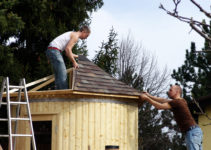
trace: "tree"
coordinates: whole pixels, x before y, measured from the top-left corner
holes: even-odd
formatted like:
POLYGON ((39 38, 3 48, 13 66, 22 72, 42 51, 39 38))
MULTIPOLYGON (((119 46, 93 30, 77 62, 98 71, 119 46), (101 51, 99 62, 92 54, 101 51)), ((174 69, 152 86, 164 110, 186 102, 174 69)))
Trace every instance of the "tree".
POLYGON ((195 43, 191 43, 191 48, 190 53, 187 49, 186 52, 186 60, 185 60, 183 65, 176 70, 174 68, 172 76, 183 88, 183 92, 184 98, 190 102, 193 98, 199 98, 200 96, 207 95, 210 93, 211 86, 211 66, 210 59, 211 55, 208 53, 196 53, 195 43))
POLYGON ((135 44, 134 40, 131 36, 131 33, 129 33, 125 39, 123 38, 120 43, 120 45, 118 57, 118 76, 119 80, 133 87, 142 91, 143 89, 143 77, 139 75, 137 71, 140 65, 140 64, 139 60, 142 60, 140 59, 138 59, 140 55, 140 51, 142 48, 143 47, 139 44, 135 44))
MULTIPOLYGON (((164 10, 167 14, 176 18, 183 22, 184 22, 190 25, 190 27, 206 40, 206 41, 208 45, 206 48, 208 49, 204 50, 210 52, 211 48, 211 38, 209 32, 206 31, 210 30, 209 31, 211 30, 211 26, 207 23, 206 22, 205 20, 201 21, 195 20, 194 17, 187 17, 179 15, 178 9, 179 3, 180 5, 181 0, 173 0, 174 6, 175 6, 173 11, 170 11, 165 8, 161 3, 160 8, 164 10)), ((197 7, 201 13, 203 13, 210 21, 211 17, 211 12, 209 12, 202 7, 201 7, 199 3, 194 0, 190 0, 191 3, 195 5, 195 7, 197 7)))
POLYGON ((117 72, 117 62, 118 56, 117 58, 118 52, 119 46, 118 48, 117 42, 118 40, 116 39, 117 35, 117 33, 115 32, 113 27, 112 27, 109 33, 108 40, 108 42, 102 42, 102 44, 99 51, 98 52, 95 56, 93 60, 93 62, 108 73, 113 76, 115 76, 117 72))
MULTIPOLYGON (((0 47, 8 50, 8 53, 12 55, 12 59, 16 61, 17 64, 20 64, 19 69, 15 70, 11 70, 9 68, 5 68, 5 66, 0 66, 0 70, 10 70, 13 75, 14 74, 18 74, 17 78, 9 78, 13 82, 18 81, 19 78, 24 77, 26 78, 27 82, 29 82, 44 76, 51 73, 50 65, 47 63, 47 59, 45 55, 45 51, 50 41, 54 38, 60 34, 69 30, 75 30, 79 29, 80 25, 85 24, 91 24, 90 15, 93 11, 97 11, 103 4, 103 0, 79 0, 75 1, 71 0, 62 0, 56 1, 48 0, 42 1, 44 0, 4 0, 0 2, 0 42, 3 47, 0 47), (8 43, 12 37, 16 40, 14 42, 8 43)), ((6 72, 4 73, 1 72, 0 76, 6 76, 11 75, 6 72)), ((76 46, 74 51, 78 52, 79 48, 81 53, 82 49, 81 49, 76 46)), ((69 65, 68 61, 65 62, 69 65)), ((4 61, 3 59, 0 61, 4 61)))
POLYGON ((168 87, 170 82, 169 81, 170 74, 168 71, 167 67, 166 67, 161 71, 158 69, 156 57, 149 53, 139 44, 136 44, 133 39, 129 33, 127 37, 127 38, 121 40, 120 45, 118 59, 118 65, 119 79, 127 84, 128 84, 133 87, 140 90, 144 90, 149 92, 153 95, 157 95, 158 96, 164 93, 168 87))
MULTIPOLYGON (((202 96, 207 95, 210 93, 211 85, 211 53, 205 50, 209 49, 210 45, 210 44, 209 40, 205 39, 204 46, 201 51, 197 51, 195 45, 192 41, 190 51, 186 50, 186 60, 185 60, 183 65, 176 70, 173 70, 173 72, 172 77, 177 81, 183 86, 183 94, 186 99, 190 101, 190 100, 198 98, 202 96)), ((211 37, 211 23, 210 21, 210 27, 205 26, 203 26, 203 30, 206 35, 210 37, 211 37)))

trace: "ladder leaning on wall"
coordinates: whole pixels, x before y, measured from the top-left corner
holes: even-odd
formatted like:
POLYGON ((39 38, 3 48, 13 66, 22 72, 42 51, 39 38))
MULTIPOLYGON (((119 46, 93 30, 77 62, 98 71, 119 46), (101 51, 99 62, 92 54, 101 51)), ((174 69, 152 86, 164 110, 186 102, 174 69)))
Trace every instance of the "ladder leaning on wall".
POLYGON ((0 118, 0 121, 7 121, 8 123, 8 134, 1 134, 0 132, 0 137, 8 137, 8 150, 15 150, 16 142, 16 137, 31 137, 33 150, 37 150, 36 147, 35 138, 33 128, 32 120, 29 103, 27 90, 25 80, 24 78, 20 80, 20 82, 19 86, 17 86, 9 85, 9 78, 7 77, 3 79, 0 96, 0 108, 1 110, 1 105, 7 105, 7 118, 0 118), (29 121, 31 131, 30 134, 26 134, 20 133, 22 134, 17 134, 18 126, 18 121, 29 121), (18 89, 18 101, 10 101, 10 89, 18 89), (27 117, 23 118, 20 118, 20 111, 21 105, 24 105, 26 108, 27 113, 27 117), (13 105, 17 106, 16 109, 16 117, 12 117, 11 112, 11 106, 13 105), (21 101, 21 92, 23 92, 25 98, 24 100, 26 101, 21 101), (6 102, 3 102, 2 100, 4 92, 6 95, 6 102), (12 123, 13 122, 15 123, 13 128, 12 123), (14 133, 13 130, 11 130, 14 129, 14 133), (5 91, 6 89, 6 93, 5 91))

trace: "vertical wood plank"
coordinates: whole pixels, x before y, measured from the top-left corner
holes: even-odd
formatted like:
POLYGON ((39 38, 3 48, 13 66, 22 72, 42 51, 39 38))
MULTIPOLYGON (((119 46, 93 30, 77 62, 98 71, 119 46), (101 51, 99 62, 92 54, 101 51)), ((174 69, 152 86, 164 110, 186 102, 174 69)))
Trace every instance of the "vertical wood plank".
POLYGON ((105 129, 106 123, 106 117, 107 119, 106 114, 106 107, 105 109, 106 104, 104 103, 99 104, 101 105, 100 119, 101 121, 100 126, 101 124, 100 133, 100 150, 104 150, 105 148, 105 142, 106 136, 105 138, 106 132, 105 134, 106 128, 105 129))
POLYGON ((124 146, 126 150, 129 150, 127 146, 128 144, 128 131, 127 133, 128 129, 127 131, 128 125, 128 118, 127 114, 128 112, 127 105, 125 105, 124 108, 124 146))
POLYGON ((135 134, 135 149, 138 149, 138 106, 136 106, 135 108, 134 106, 135 112, 135 121, 134 119, 135 123, 135 132, 134 130, 135 134))
POLYGON ((121 150, 125 150, 124 141, 124 117, 125 119, 124 112, 124 107, 122 104, 118 107, 121 107, 119 108, 120 112, 119 116, 120 120, 120 128, 119 126, 120 130, 119 128, 120 133, 119 134, 120 146, 121 150))
POLYGON ((115 145, 119 145, 120 141, 119 140, 119 136, 120 124, 119 113, 120 109, 119 105, 121 104, 115 104, 115 110, 116 116, 115 114, 116 117, 115 122, 116 120, 115 125, 115 145))
POLYGON ((74 149, 79 150, 81 150, 82 140, 81 141, 82 133, 82 102, 77 102, 76 105, 76 148, 74 149))
POLYGON ((70 134, 69 132, 70 138, 70 150, 75 150, 76 133, 76 126, 75 128, 76 124, 76 102, 70 102, 69 108, 70 110, 70 127, 69 125, 70 129, 70 134))
POLYGON ((56 102, 55 105, 55 109, 60 110, 61 113, 58 114, 58 145, 59 149, 63 149, 63 115, 62 111, 63 107, 62 103, 60 103, 56 102))
POLYGON ((51 146, 52 144, 52 150, 57 150, 58 149, 57 144, 57 135, 58 137, 57 132, 57 116, 55 115, 53 115, 52 122, 52 136, 51 143, 52 141, 51 146))
POLYGON ((112 141, 111 139, 112 137, 112 132, 111 134, 112 130, 112 107, 111 103, 106 103, 106 144, 104 145, 110 145, 112 141))
POLYGON ((89 103, 89 119, 88 123, 89 125, 88 124, 89 130, 88 134, 89 140, 88 140, 91 150, 95 150, 95 146, 94 141, 95 140, 94 137, 95 137, 94 132, 95 127, 94 118, 95 111, 94 108, 94 104, 93 103, 89 103))
POLYGON ((82 150, 87 150, 88 148, 88 102, 83 102, 82 105, 82 110, 83 112, 82 115, 83 113, 82 118, 82 150))
POLYGON ((128 150, 132 150, 136 148, 134 147, 136 147, 134 143, 135 139, 135 125, 136 127, 135 123, 136 125, 135 120, 135 111, 133 106, 128 105, 128 150))
POLYGON ((43 107, 42 111, 43 113, 48 112, 49 112, 49 103, 48 102, 44 102, 44 106, 43 104, 42 109, 43 107))
POLYGON ((100 103, 94 103, 95 107, 95 149, 99 149, 98 150, 100 149, 100 141, 99 143, 100 139, 100 103))
POLYGON ((64 150, 69 149, 69 132, 70 126, 69 122, 70 124, 69 117, 70 119, 69 114, 69 102, 63 102, 63 114, 62 112, 63 116, 63 148, 64 150))
POLYGON ((111 120, 112 118, 111 123, 111 143, 109 144, 114 145, 115 141, 115 131, 116 133, 115 128, 116 118, 116 114, 114 113, 116 113, 115 109, 115 105, 113 102, 111 105, 111 120))

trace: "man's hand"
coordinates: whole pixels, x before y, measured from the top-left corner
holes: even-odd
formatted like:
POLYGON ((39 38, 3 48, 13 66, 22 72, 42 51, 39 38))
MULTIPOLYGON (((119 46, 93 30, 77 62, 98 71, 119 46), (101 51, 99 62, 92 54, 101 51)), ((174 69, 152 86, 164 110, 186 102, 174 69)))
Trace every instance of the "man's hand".
POLYGON ((141 93, 139 97, 140 100, 145 100, 143 101, 147 100, 147 95, 145 93, 141 93))
POLYGON ((74 54, 73 55, 74 58, 78 58, 78 55, 74 54))
POLYGON ((138 103, 138 107, 141 107, 143 104, 145 100, 144 95, 142 92, 139 97, 138 103))
POLYGON ((73 66, 75 69, 79 68, 79 65, 75 62, 74 61, 73 66))
POLYGON ((146 96, 150 97, 150 94, 146 91, 142 91, 141 93, 146 95, 146 96))
POLYGON ((140 101, 146 101, 150 103, 154 106, 156 107, 154 108, 161 109, 171 109, 171 105, 170 107, 169 103, 165 102, 167 103, 162 103, 157 100, 158 101, 154 100, 145 93, 141 93, 139 97, 140 101))

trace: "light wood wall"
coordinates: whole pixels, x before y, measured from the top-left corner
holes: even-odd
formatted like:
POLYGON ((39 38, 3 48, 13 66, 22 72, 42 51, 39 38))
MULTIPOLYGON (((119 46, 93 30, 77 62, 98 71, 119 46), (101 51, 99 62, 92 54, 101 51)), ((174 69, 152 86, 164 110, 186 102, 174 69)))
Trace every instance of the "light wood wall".
MULTIPOLYGON (((211 122, 206 116, 202 115, 200 116, 199 117, 199 125, 201 128, 203 132, 203 150, 210 150, 211 148, 211 141, 210 143, 211 139, 211 122)), ((211 116, 211 105, 210 105, 205 108, 205 112, 210 118, 211 116)))
MULTIPOLYGON (((136 104, 118 103, 112 103, 112 101, 106 102, 107 98, 104 102, 98 102, 95 98, 96 102, 76 101, 65 101, 61 102, 57 101, 53 102, 34 102, 30 104, 31 109, 32 117, 34 121, 45 120, 52 120, 52 150, 88 150, 88 146, 90 146, 90 150, 104 150, 106 145, 119 145, 121 150, 138 150, 138 108, 136 104)), ((21 145, 17 145, 18 149, 25 150, 29 150, 30 144, 30 138, 26 140, 22 139, 16 143, 21 143, 21 145)), ((28 129, 28 125, 20 123, 21 128, 20 132, 26 132, 25 128, 28 129)), ((26 114, 23 111, 22 114, 26 114)), ((102 98, 99 99, 102 101, 102 98)))

